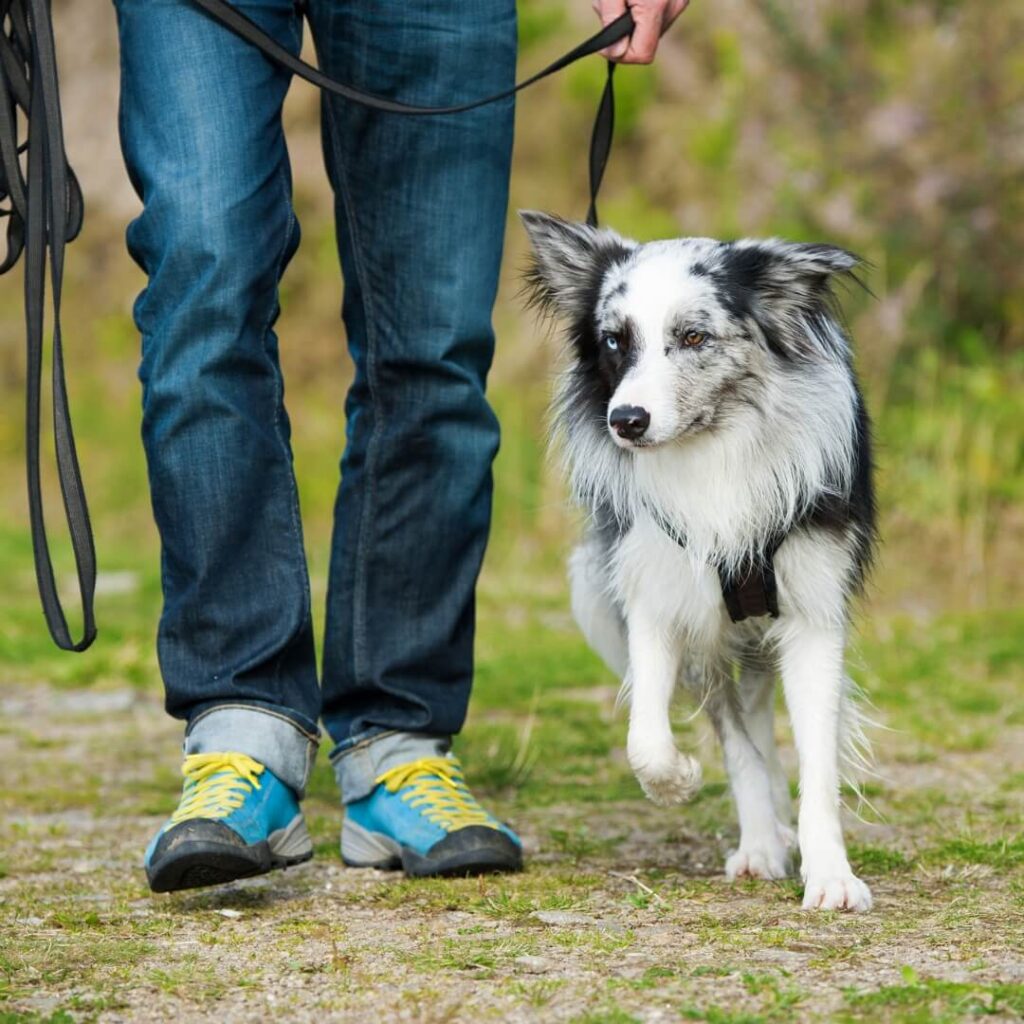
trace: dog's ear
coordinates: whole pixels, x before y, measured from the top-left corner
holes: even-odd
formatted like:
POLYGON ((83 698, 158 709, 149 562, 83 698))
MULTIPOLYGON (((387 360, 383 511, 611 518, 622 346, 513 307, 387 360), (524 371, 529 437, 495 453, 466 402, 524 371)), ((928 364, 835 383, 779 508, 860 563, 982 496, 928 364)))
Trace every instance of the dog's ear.
POLYGON ((779 354, 792 358, 806 359, 847 357, 848 343, 841 329, 833 285, 838 277, 860 283, 854 271, 863 263, 858 256, 840 247, 826 244, 791 243, 771 238, 766 241, 742 241, 725 245, 716 276, 724 298, 728 297, 733 309, 752 319, 760 329, 768 345, 779 354))
POLYGON ((591 310, 596 301, 596 291, 605 272, 611 265, 627 258, 636 245, 607 229, 594 228, 585 224, 569 222, 555 216, 535 211, 519 211, 532 245, 532 259, 525 273, 526 289, 531 302, 547 312, 569 317, 576 317, 591 310))

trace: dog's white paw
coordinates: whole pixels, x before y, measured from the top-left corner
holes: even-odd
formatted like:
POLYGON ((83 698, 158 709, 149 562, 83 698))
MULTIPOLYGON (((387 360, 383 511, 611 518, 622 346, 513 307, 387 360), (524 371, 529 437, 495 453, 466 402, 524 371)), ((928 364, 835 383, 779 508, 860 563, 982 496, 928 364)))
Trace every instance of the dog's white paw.
POLYGON ((872 897, 869 887, 847 869, 845 873, 825 874, 812 874, 808 876, 805 885, 803 904, 803 909, 848 910, 854 912, 866 912, 872 908, 872 897))
POLYGON ((796 849, 798 844, 797 832, 789 825, 777 820, 775 825, 778 839, 788 852, 796 849))
POLYGON ((666 806, 687 802, 695 796, 702 784, 702 770, 698 761, 690 755, 684 754, 673 748, 653 756, 646 753, 630 752, 628 756, 630 764, 643 790, 650 800, 656 804, 666 806))
POLYGON ((789 852, 784 843, 770 841, 746 846, 742 846, 728 857, 725 867, 726 879, 730 882, 745 878, 772 880, 785 878, 789 873, 789 852))

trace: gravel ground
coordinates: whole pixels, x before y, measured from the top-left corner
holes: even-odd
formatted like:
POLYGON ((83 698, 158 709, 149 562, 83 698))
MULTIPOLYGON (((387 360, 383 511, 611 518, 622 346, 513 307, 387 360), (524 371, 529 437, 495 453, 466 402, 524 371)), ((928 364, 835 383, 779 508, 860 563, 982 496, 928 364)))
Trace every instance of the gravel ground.
MULTIPOLYGON (((343 868, 336 852, 339 811, 322 767, 307 807, 318 851, 314 862, 292 871, 213 890, 159 897, 149 895, 140 866, 141 849, 175 799, 177 730, 153 695, 132 690, 59 689, 24 684, 0 689, 0 762, 4 770, 0 894, 0 1020, 221 1021, 579 1021, 961 1020, 983 1013, 989 1020, 1019 1020, 1024 1012, 1024 962, 1020 956, 1024 846, 1005 826, 1020 821, 1024 729, 1008 726, 997 746, 916 764, 903 758, 901 736, 886 735, 875 802, 887 823, 850 822, 854 856, 876 893, 875 912, 861 916, 801 912, 796 883, 727 885, 719 875, 733 825, 720 782, 690 809, 663 811, 639 799, 556 804, 524 810, 497 799, 524 834, 532 863, 517 877, 411 882, 393 874, 343 868)), ((600 704, 612 696, 601 689, 587 695, 600 704)))

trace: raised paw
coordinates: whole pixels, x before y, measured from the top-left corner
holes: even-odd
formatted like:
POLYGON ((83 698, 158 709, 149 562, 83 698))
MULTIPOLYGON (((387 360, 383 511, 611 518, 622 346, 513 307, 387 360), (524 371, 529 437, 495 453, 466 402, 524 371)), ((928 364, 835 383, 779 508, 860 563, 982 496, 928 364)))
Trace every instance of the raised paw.
POLYGON ((869 887, 851 872, 844 873, 809 875, 806 882, 802 907, 808 909, 845 910, 855 912, 866 912, 872 908, 872 897, 869 887))
POLYGON ((700 788, 702 780, 701 766, 696 759, 671 748, 668 752, 655 758, 631 752, 629 758, 631 766, 643 790, 650 800, 656 804, 666 806, 687 802, 693 798, 700 788))

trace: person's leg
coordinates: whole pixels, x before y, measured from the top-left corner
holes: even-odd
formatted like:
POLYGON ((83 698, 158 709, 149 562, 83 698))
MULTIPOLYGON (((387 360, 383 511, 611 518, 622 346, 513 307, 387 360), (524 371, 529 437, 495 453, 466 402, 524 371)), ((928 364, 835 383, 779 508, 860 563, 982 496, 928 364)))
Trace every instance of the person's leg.
MULTIPOLYGON (((344 317, 357 373, 347 400, 347 440, 335 518, 323 662, 324 724, 341 749, 381 732, 398 730, 446 737, 460 730, 471 685, 475 584, 487 538, 491 503, 491 464, 498 446, 498 425, 483 393, 494 345, 491 321, 505 225, 513 111, 511 101, 456 116, 411 117, 377 113, 330 97, 325 105, 325 154, 337 197, 338 234, 345 275, 344 317)), ((365 89, 422 104, 456 103, 509 85, 514 74, 515 16, 513 0, 482 0, 451 6, 424 0, 387 0, 370 5, 344 0, 312 0, 312 22, 321 61, 327 73, 365 89)))
MULTIPOLYGON (((366 798, 384 772, 405 762, 442 755, 465 719, 473 671, 474 590, 489 530, 491 503, 491 464, 498 447, 498 425, 483 393, 494 347, 491 314, 497 286, 506 215, 513 121, 511 100, 461 115, 416 117, 378 113, 329 97, 324 106, 325 155, 336 196, 339 243, 345 278, 344 318, 357 373, 346 403, 347 439, 335 517, 323 662, 324 723, 336 744, 333 758, 346 804, 366 798)), ((451 104, 501 90, 514 79, 516 37, 515 0, 476 0, 451 6, 424 0, 385 0, 370 5, 347 0, 311 0, 311 22, 322 66, 336 78, 379 94, 427 105, 451 104)))
MULTIPOLYGON (((157 638, 168 712, 187 722, 185 752, 202 757, 223 750, 246 755, 272 771, 297 797, 302 795, 316 747, 319 702, 306 566, 273 323, 278 313, 277 283, 299 240, 292 208, 290 174, 279 114, 290 77, 200 11, 190 0, 117 0, 122 69, 120 124, 126 165, 145 207, 127 231, 130 251, 149 279, 134 308, 142 340, 143 433, 155 519, 160 532, 164 605, 157 638)), ((239 6, 284 44, 298 51, 301 31, 292 0, 242 0, 239 6)))

